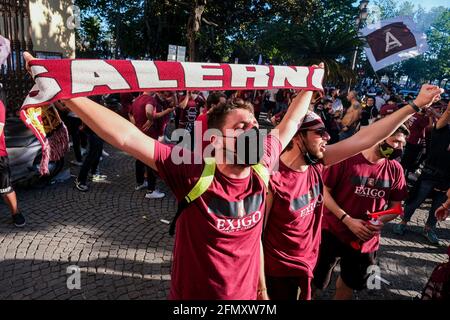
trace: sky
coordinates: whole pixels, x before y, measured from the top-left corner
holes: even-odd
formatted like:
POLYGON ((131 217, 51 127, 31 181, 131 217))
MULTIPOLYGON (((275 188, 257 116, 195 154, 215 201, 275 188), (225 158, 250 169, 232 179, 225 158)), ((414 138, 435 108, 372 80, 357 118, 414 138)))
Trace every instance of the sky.
POLYGON ((450 7, 450 1, 448 0, 407 0, 411 2, 417 7, 419 4, 426 9, 430 9, 431 7, 442 6, 446 7, 450 7))

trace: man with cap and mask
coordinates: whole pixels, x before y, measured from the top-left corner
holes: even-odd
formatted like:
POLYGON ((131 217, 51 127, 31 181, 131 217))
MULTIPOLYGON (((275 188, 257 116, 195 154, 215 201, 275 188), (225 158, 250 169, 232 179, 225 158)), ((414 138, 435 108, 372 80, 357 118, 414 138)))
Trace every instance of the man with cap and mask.
POLYGON ((424 85, 420 95, 409 107, 403 108, 392 115, 370 125, 349 138, 332 145, 326 146, 330 138, 320 117, 312 112, 308 113, 292 140, 280 157, 279 171, 272 174, 270 181, 270 189, 266 209, 267 213, 263 235, 264 253, 259 287, 262 293, 260 298, 285 299, 311 299, 311 281, 318 256, 321 237, 322 211, 327 190, 323 188, 322 175, 325 166, 332 165, 368 149, 382 161, 381 154, 395 156, 404 140, 398 141, 389 135, 396 136, 397 128, 411 116, 418 107, 426 107, 442 91, 434 86, 424 85), (392 144, 393 148, 386 147, 385 143, 392 144))
POLYGON ((353 290, 361 290, 365 288, 368 274, 368 268, 376 263, 376 255, 379 245, 379 235, 384 223, 394 219, 397 215, 389 215, 381 217, 377 226, 368 223, 369 218, 367 213, 375 212, 384 210, 386 206, 390 209, 401 205, 401 201, 407 197, 407 189, 403 169, 395 159, 400 157, 410 131, 402 124, 395 132, 383 141, 343 161, 324 170, 324 182, 325 186, 324 201, 325 207, 322 228, 322 240, 320 245, 318 262, 314 274, 314 284, 319 289, 324 289, 329 284, 333 269, 340 258, 341 272, 336 284, 335 299, 352 299, 353 290), (355 242, 360 244, 355 247, 355 242))

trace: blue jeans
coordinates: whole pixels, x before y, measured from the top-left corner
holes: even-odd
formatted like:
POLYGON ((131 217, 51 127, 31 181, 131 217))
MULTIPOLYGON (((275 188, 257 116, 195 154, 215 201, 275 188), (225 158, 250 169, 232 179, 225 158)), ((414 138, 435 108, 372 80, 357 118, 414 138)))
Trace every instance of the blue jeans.
POLYGON ((435 228, 437 221, 435 215, 435 211, 443 204, 446 199, 446 191, 439 191, 433 190, 439 182, 429 178, 425 176, 420 178, 417 182, 417 184, 414 188, 413 193, 407 200, 405 204, 405 210, 404 214, 403 221, 409 222, 415 211, 425 200, 433 191, 432 200, 432 204, 428 214, 426 225, 431 228, 435 228))

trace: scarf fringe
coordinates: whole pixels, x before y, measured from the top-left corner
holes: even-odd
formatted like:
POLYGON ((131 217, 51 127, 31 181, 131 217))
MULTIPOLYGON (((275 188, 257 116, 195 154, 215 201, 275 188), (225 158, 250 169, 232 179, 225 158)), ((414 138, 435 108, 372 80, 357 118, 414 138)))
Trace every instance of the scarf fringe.
POLYGON ((65 153, 68 151, 69 143, 69 138, 68 131, 66 127, 62 121, 55 130, 48 135, 44 142, 42 146, 42 157, 40 167, 40 175, 49 175, 49 161, 56 161, 64 157, 65 153))

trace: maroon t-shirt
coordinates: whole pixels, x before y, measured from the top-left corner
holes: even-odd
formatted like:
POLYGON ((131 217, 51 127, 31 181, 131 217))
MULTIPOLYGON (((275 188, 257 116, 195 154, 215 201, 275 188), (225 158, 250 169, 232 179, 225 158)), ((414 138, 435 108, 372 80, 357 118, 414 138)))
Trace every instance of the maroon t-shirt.
POLYGON ((155 139, 159 138, 158 137, 158 122, 154 120, 153 123, 148 131, 143 131, 142 128, 148 119, 146 113, 145 106, 149 104, 153 105, 153 115, 157 110, 157 102, 155 98, 149 95, 141 95, 135 99, 131 107, 130 113, 132 114, 135 120, 135 125, 143 132, 147 135, 155 139))
POLYGON ((425 132, 426 128, 429 124, 429 118, 426 114, 416 113, 408 120, 409 126, 410 134, 407 139, 407 142, 411 144, 417 145, 421 143, 421 142, 425 137, 425 132))
MULTIPOLYGON (((352 217, 357 219, 368 220, 367 212, 377 212, 385 209, 385 205, 390 201, 401 201, 405 199, 407 195, 407 189, 403 170, 400 164, 395 160, 384 160, 376 164, 371 163, 360 153, 344 161, 325 169, 323 177, 325 185, 331 189, 331 195, 339 206, 348 214, 352 217)), ((343 242, 348 244, 359 239, 348 228, 344 223, 340 221, 334 214, 325 207, 323 221, 323 229, 328 230, 339 238, 343 242)), ((362 245, 361 252, 372 252, 378 250, 379 244, 379 236, 376 236, 371 239, 362 245)))
POLYGON ((280 160, 279 171, 273 173, 270 184, 273 195, 273 204, 263 236, 265 271, 267 275, 276 277, 297 276, 307 275, 309 277, 313 277, 313 271, 317 261, 321 232, 321 223, 323 207, 323 186, 320 176, 323 170, 323 164, 310 165, 305 172, 300 172, 290 169, 280 160))
POLYGON ((4 124, 3 125, 3 128, 0 137, 0 156, 7 156, 7 152, 6 147, 4 131, 5 132, 6 111, 5 107, 2 101, 0 99, 0 123, 4 124))
MULTIPOLYGON (((235 179, 225 176, 216 168, 214 179, 207 191, 184 210, 177 221, 171 278, 170 299, 194 299, 256 299, 260 262, 260 243, 266 196, 266 189, 263 182, 254 171, 245 179, 235 179)), ((189 193, 199 178, 203 169, 204 164, 175 164, 170 152, 178 152, 180 147, 172 147, 156 142, 155 147, 155 159, 159 174, 172 190, 179 201, 189 193)), ((265 142, 265 151, 262 163, 270 169, 277 163, 281 150, 281 145, 278 139, 269 135, 265 142)))
POLYGON ((398 110, 398 108, 396 104, 384 104, 380 109, 380 115, 382 116, 386 116, 390 114, 391 114, 397 110, 398 110))

